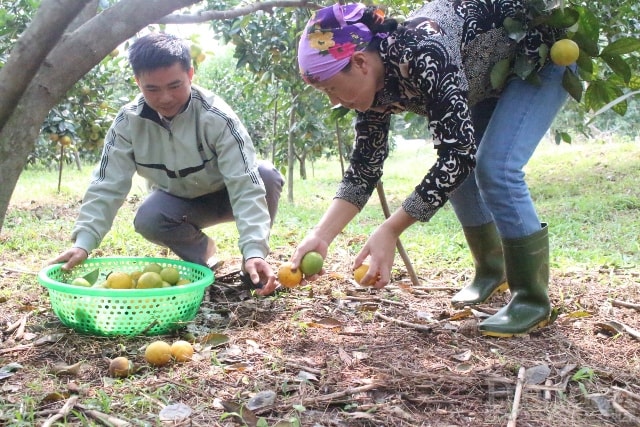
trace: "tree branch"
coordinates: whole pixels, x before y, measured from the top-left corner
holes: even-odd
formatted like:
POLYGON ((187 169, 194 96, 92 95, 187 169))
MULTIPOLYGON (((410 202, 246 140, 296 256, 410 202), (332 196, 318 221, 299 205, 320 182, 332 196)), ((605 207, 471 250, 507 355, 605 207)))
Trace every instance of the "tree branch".
POLYGON ((9 117, 13 112, 17 103, 48 54, 59 41, 68 25, 83 9, 88 0, 81 1, 73 0, 43 2, 28 27, 22 34, 13 48, 7 62, 0 70, 0 129, 2 129, 9 117), (50 24, 55 21, 55 25, 50 24))
POLYGON ((241 16, 245 16, 260 10, 268 12, 277 7, 300 8, 318 9, 323 7, 309 0, 275 0, 273 1, 257 2, 246 6, 235 8, 230 10, 216 11, 211 10, 203 11, 193 14, 169 14, 156 22, 160 24, 185 24, 202 23, 214 20, 223 20, 236 18, 241 16))

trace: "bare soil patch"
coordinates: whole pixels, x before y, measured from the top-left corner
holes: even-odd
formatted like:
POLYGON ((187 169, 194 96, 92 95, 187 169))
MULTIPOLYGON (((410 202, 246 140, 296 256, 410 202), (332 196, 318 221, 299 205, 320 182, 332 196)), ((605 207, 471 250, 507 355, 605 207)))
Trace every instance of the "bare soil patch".
MULTIPOLYGON (((340 259, 329 257, 324 263, 329 273, 310 286, 282 291, 269 298, 257 298, 232 284, 211 287, 193 324, 172 336, 104 338, 82 335, 62 326, 51 310, 47 294, 32 273, 41 266, 7 252, 0 261, 0 289, 6 297, 0 301, 2 329, 0 349, 0 367, 15 363, 21 365, 0 381, 0 425, 31 425, 15 420, 21 408, 32 408, 33 424, 41 425, 68 403, 74 406, 63 425, 118 425, 116 419, 134 425, 160 425, 158 415, 165 406, 181 402, 193 411, 188 419, 170 424, 202 426, 269 425, 334 426, 505 426, 514 417, 518 426, 640 426, 640 350, 635 332, 640 330, 640 271, 602 268, 589 271, 552 271, 551 298, 558 315, 552 324, 520 338, 497 339, 478 336, 476 326, 481 316, 506 304, 509 293, 496 296, 479 310, 455 310, 448 304, 454 290, 467 280, 471 271, 418 270, 422 285, 414 288, 400 263, 392 284, 379 292, 357 286, 351 279, 350 266, 340 259), (173 341, 188 332, 196 336, 197 357, 190 362, 153 369, 144 363, 144 346, 157 338, 173 341), (125 355, 140 367, 136 374, 122 381, 107 377, 108 359, 125 355), (243 413, 243 419, 224 415, 248 403, 258 392, 274 392, 275 402, 243 413), (229 339, 215 346, 205 341, 210 333, 221 334, 229 339), (99 420, 91 410, 114 417, 111 424, 99 420), (67 372, 59 367, 83 362, 77 372, 67 372), (517 383, 524 367, 525 385, 517 383)), ((239 259, 227 260, 219 277, 238 269, 239 259)), ((291 251, 271 254, 275 265, 288 257, 291 251)), ((73 217, 73 213, 51 207, 49 211, 73 217)))

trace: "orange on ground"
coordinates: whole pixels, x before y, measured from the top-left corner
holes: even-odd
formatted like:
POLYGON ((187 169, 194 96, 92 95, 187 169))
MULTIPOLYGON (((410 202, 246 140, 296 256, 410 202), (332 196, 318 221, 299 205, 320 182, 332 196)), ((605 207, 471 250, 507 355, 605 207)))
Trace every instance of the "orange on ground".
POLYGON ((173 357, 176 362, 183 362, 190 361, 194 353, 194 349, 192 345, 188 342, 184 340, 178 340, 171 345, 170 350, 173 357))
POLYGON ((161 366, 166 365, 170 361, 172 356, 171 351, 171 346, 167 343, 161 340, 159 340, 151 343, 146 347, 145 352, 145 360, 150 364, 156 366, 161 366))
POLYGON ((110 376, 118 378, 124 378, 128 376, 133 373, 134 367, 132 362, 125 357, 120 356, 113 359, 110 363, 108 370, 110 376))

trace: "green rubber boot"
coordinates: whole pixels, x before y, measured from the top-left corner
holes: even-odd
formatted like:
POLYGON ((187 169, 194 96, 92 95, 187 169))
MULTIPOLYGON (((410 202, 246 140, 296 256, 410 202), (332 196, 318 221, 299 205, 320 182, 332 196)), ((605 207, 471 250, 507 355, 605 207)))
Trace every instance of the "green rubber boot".
POLYGON ((549 244, 547 224, 542 224, 541 230, 527 237, 516 239, 504 239, 502 243, 511 299, 509 303, 495 314, 486 319, 479 324, 479 330, 484 335, 499 337, 509 337, 527 334, 532 330, 547 324, 549 320, 551 309, 548 293, 549 273, 549 244))
POLYGON ((473 280, 456 294, 452 297, 451 304, 455 307, 461 307, 483 303, 498 291, 506 291, 508 287, 506 283, 504 261, 501 241, 495 224, 491 222, 480 226, 472 227, 463 227, 464 234, 474 260, 475 272, 473 280))

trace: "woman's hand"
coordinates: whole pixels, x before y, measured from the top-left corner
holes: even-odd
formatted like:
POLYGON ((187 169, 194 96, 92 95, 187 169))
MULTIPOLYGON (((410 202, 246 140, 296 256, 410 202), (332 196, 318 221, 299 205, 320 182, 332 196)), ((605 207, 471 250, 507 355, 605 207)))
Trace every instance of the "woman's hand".
MULTIPOLYGON (((330 243, 324 240, 313 232, 306 236, 298 246, 290 260, 292 264, 292 268, 297 269, 300 265, 302 259, 305 254, 312 251, 318 252, 322 256, 323 260, 326 256, 328 251, 328 247, 330 243)), ((325 269, 323 267, 320 272, 311 276, 305 276, 304 281, 314 281, 321 275, 325 273, 325 269)))
POLYGON ((377 228, 367 241, 355 259, 353 267, 354 270, 360 266, 369 257, 369 267, 368 271, 362 279, 362 283, 370 284, 376 288, 381 288, 387 285, 390 280, 390 275, 393 264, 398 236, 383 224, 377 228))
POLYGON ((370 283, 376 288, 381 288, 387 285, 391 279, 390 275, 393 264, 397 243, 400 236, 406 229, 416 222, 414 218, 410 216, 401 208, 395 212, 380 225, 369 238, 360 252, 357 256, 354 262, 354 270, 360 266, 368 256, 370 258, 369 265, 369 270, 362 280, 363 283, 370 283))

